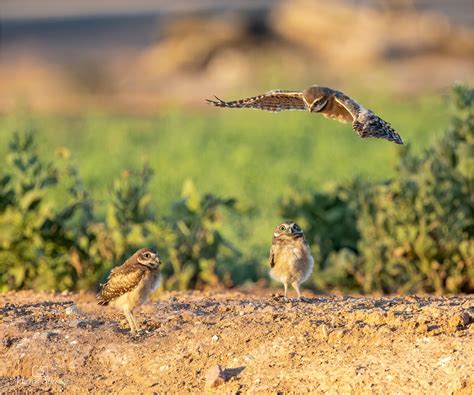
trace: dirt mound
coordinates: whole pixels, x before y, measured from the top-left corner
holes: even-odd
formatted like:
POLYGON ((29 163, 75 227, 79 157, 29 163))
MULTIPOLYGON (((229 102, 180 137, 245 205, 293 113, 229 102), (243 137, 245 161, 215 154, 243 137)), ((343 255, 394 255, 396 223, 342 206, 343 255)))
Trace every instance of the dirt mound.
POLYGON ((92 294, 60 294, 23 292, 3 294, 0 298, 0 330, 2 334, 0 372, 0 387, 3 392, 31 390, 59 392, 111 391, 116 392, 200 392, 204 390, 224 392, 308 392, 401 392, 472 393, 474 389, 472 378, 474 365, 474 297, 383 297, 318 296, 307 294, 303 302, 285 301, 280 297, 271 297, 269 289, 250 293, 239 291, 170 293, 143 306, 138 316, 145 330, 141 337, 133 338, 129 333, 121 316, 110 308, 98 306, 92 294))

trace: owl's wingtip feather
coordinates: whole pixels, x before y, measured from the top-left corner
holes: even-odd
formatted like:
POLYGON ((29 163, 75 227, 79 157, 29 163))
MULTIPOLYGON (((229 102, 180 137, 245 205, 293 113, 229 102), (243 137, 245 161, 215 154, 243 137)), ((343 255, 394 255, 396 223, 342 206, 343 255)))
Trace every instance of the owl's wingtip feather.
POLYGON ((401 145, 405 145, 403 140, 401 136, 399 134, 395 134, 391 136, 393 138, 390 140, 397 144, 401 145))
POLYGON ((205 99, 208 104, 214 106, 224 106, 226 102, 216 96, 213 97, 217 100, 207 99, 205 99))

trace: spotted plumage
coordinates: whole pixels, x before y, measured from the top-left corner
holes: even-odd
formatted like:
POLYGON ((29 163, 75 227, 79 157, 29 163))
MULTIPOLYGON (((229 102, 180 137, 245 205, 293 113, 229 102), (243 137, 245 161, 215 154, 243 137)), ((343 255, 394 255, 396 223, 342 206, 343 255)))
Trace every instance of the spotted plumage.
POLYGON ((274 230, 270 255, 270 276, 274 279, 283 283, 285 292, 284 296, 287 297, 288 285, 291 284, 296 291, 299 299, 301 298, 300 289, 300 284, 307 280, 313 271, 314 265, 314 261, 302 230, 294 221, 285 221, 277 226, 274 230))
POLYGON ((112 269, 105 283, 97 296, 98 303, 102 305, 110 305, 122 311, 126 318, 133 334, 140 329, 133 315, 133 310, 145 302, 150 294, 159 286, 161 279, 161 275, 159 271, 159 267, 161 263, 160 259, 156 252, 149 248, 143 248, 134 253, 123 265, 116 267, 112 269))
POLYGON ((240 100, 226 102, 216 97, 216 100, 207 100, 209 104, 219 107, 238 108, 251 108, 274 112, 286 110, 300 110, 320 113, 324 116, 344 123, 351 122, 354 130, 361 138, 372 137, 385 139, 398 144, 404 144, 401 136, 394 130, 392 126, 345 94, 330 88, 314 85, 302 91, 273 90, 264 94, 240 100))

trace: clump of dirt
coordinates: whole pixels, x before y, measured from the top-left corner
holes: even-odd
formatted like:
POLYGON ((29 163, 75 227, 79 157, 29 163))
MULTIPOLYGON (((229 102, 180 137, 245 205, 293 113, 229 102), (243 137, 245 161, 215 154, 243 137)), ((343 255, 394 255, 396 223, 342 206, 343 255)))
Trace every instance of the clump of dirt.
POLYGON ((167 294, 143 306, 137 314, 144 330, 140 337, 131 336, 122 317, 111 308, 98 306, 93 294, 81 293, 62 294, 25 292, 12 292, 0 296, 0 386, 2 392, 21 391, 81 392, 94 391, 162 393, 167 392, 324 392, 396 392, 473 393, 474 349, 474 296, 435 297, 429 296, 364 297, 307 295, 302 302, 286 301, 280 297, 270 295, 271 290, 249 291, 184 292, 167 294))

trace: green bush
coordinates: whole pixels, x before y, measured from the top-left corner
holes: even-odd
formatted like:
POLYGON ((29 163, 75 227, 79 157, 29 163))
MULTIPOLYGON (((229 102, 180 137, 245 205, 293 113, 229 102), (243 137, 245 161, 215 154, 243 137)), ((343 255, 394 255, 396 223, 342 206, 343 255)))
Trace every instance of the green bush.
POLYGON ((474 217, 473 194, 474 154, 474 93, 472 89, 461 86, 455 86, 452 95, 453 110, 450 129, 434 146, 421 155, 412 155, 409 149, 401 151, 401 157, 395 178, 386 182, 371 183, 358 181, 327 194, 316 193, 302 198, 300 193, 288 201, 283 201, 281 207, 283 217, 292 216, 306 224, 315 255, 319 258, 319 269, 313 277, 315 285, 324 289, 338 287, 365 292, 422 292, 453 293, 474 291, 474 217))
MULTIPOLYGON (((181 197, 164 213, 158 213, 154 203, 160 198, 149 193, 153 172, 147 165, 137 172, 125 171, 113 182, 106 198, 99 202, 87 193, 67 150, 60 149, 59 157, 46 162, 38 156, 32 133, 14 134, 0 172, 0 291, 25 288, 42 289, 94 289, 114 265, 120 264, 136 249, 146 245, 158 249, 164 261, 165 287, 169 289, 184 289, 210 285, 240 283, 264 273, 256 263, 263 260, 262 235, 267 228, 263 220, 249 232, 250 224, 236 207, 234 199, 225 199, 209 194, 198 194, 190 181, 184 184, 181 197), (230 234, 247 242, 241 254, 223 235, 230 234)), ((313 281, 315 287, 323 290, 335 288, 361 292, 474 292, 473 196, 474 150, 474 94, 472 89, 456 85, 453 89, 451 124, 444 137, 423 154, 415 155, 408 149, 400 149, 400 160, 393 179, 381 183, 356 179, 326 192, 294 192, 281 199, 280 212, 282 217, 296 219, 305 230, 317 263, 313 281)), ((277 138, 269 153, 283 155, 285 145, 277 138)), ((276 162, 282 171, 289 167, 285 159, 276 162)), ((259 195, 270 189, 259 183, 259 195)), ((257 172, 256 179, 274 180, 257 172)), ((271 213, 271 204, 264 206, 265 214, 271 213)), ((225 174, 218 169, 215 178, 225 174)))
POLYGON ((80 181, 72 166, 63 166, 40 160, 37 154, 32 133, 28 133, 23 136, 15 133, 9 145, 9 153, 6 158, 7 163, 0 177, 0 291, 23 288, 46 289, 61 289, 74 288, 80 271, 75 265, 79 247, 77 241, 82 237, 83 223, 90 213, 90 203, 87 196, 82 190, 80 181), (63 203, 56 198, 62 190, 63 203))
POLYGON ((182 198, 174 204, 171 216, 167 220, 175 237, 171 246, 169 255, 173 273, 167 278, 167 289, 176 289, 200 288, 204 285, 216 285, 220 282, 217 273, 217 261, 220 248, 225 247, 235 254, 239 253, 222 235, 219 230, 222 225, 222 207, 234 209, 235 199, 222 199, 211 194, 207 194, 202 197, 198 194, 192 182, 188 181, 183 185, 182 198))
POLYGON ((158 250, 164 262, 164 271, 167 275, 167 289, 182 289, 218 284, 221 280, 216 273, 221 247, 230 247, 230 252, 237 253, 218 231, 223 221, 222 208, 234 206, 234 199, 222 199, 207 193, 201 198, 188 182, 185 186, 183 198, 176 202, 170 215, 157 217, 148 188, 153 172, 146 164, 140 172, 124 171, 114 182, 105 205, 106 216, 104 222, 98 218, 94 210, 95 202, 84 192, 82 184, 75 168, 67 159, 70 153, 66 150, 59 151, 64 160, 59 159, 54 162, 41 161, 37 154, 32 133, 28 133, 23 136, 15 133, 10 144, 6 167, 0 177, 0 291, 28 288, 33 289, 94 289, 114 265, 120 264, 137 249, 144 246, 151 246, 158 250))

